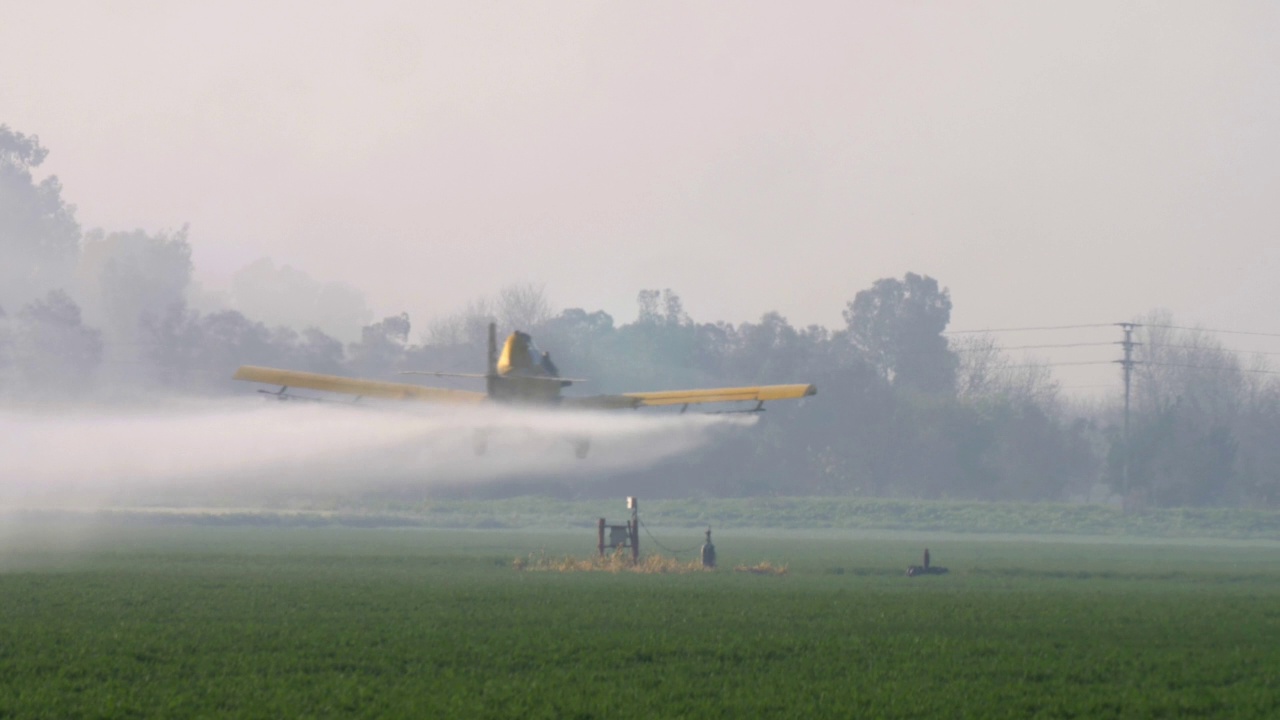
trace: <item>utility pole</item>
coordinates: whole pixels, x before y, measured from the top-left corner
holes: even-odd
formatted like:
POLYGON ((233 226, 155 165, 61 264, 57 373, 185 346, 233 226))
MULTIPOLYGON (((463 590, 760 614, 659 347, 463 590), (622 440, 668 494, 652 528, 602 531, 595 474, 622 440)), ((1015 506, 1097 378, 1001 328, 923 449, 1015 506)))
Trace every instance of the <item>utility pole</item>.
POLYGON ((1131 376, 1133 367, 1138 363, 1133 358, 1133 351, 1134 347, 1141 344, 1133 341, 1132 336, 1133 330, 1141 325, 1134 323, 1117 323, 1124 333, 1124 339, 1121 343, 1124 351, 1124 358, 1116 362, 1122 365, 1123 371, 1124 393, 1124 408, 1122 446, 1122 477, 1123 491, 1127 497, 1129 491, 1130 439, 1131 376))
POLYGON ((630 496, 627 499, 627 506, 631 511, 631 519, 628 524, 629 530, 633 564, 638 563, 640 551, 639 550, 639 533, 638 500, 636 497, 630 496))

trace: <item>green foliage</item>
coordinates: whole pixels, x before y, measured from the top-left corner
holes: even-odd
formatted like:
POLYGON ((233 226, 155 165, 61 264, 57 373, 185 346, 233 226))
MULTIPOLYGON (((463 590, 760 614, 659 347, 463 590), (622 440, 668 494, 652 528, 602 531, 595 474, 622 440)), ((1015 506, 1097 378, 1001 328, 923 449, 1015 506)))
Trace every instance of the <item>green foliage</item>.
POLYGON ((286 264, 278 266, 270 259, 262 258, 241 269, 232 279, 229 301, 233 309, 271 326, 287 326, 301 331, 314 326, 329 335, 346 340, 354 340, 359 337, 362 326, 369 324, 373 317, 363 293, 351 286, 338 282, 320 282, 301 270, 286 264))
POLYGON ((56 289, 67 290, 76 259, 80 230, 74 216, 74 207, 65 203, 61 195, 62 186, 55 175, 36 182, 32 172, 42 164, 48 152, 34 135, 27 136, 0 123, 0 306, 17 307, 56 289))
POLYGON ((14 325, 13 353, 18 382, 14 393, 28 396, 55 395, 76 396, 92 387, 93 374, 98 368, 103 352, 101 333, 83 323, 80 308, 65 292, 55 290, 23 307, 14 325))
POLYGON ((395 316, 389 316, 378 322, 364 327, 360 343, 351 345, 349 355, 349 366, 354 374, 369 377, 382 377, 394 374, 398 370, 402 368, 411 327, 409 316, 405 312, 395 316))
POLYGON ((870 289, 859 291, 843 313, 854 343, 885 378, 900 386, 926 392, 948 394, 954 391, 957 360, 942 334, 949 323, 952 305, 948 290, 940 288, 935 278, 907 273, 903 280, 884 278, 876 281, 870 289))
POLYGON ((952 568, 946 577, 906 579, 901 569, 918 558, 919 545, 881 541, 789 541, 726 537, 719 541, 723 567, 772 559, 790 566, 782 578, 723 571, 689 574, 530 573, 511 570, 511 558, 542 546, 556 553, 578 541, 565 536, 465 533, 148 529, 93 534, 91 550, 48 551, 28 530, 0 566, 0 717, 320 716, 545 718, 714 717, 1207 717, 1270 718, 1280 711, 1272 670, 1280 661, 1280 623, 1274 610, 1280 587, 1269 549, 974 543, 933 546, 935 560, 952 568))
POLYGON ((79 290, 88 307, 95 310, 97 323, 111 328, 114 340, 135 345, 143 318, 183 304, 192 273, 191 250, 185 227, 176 232, 151 234, 141 231, 105 233, 96 230, 87 234, 78 260, 79 290))

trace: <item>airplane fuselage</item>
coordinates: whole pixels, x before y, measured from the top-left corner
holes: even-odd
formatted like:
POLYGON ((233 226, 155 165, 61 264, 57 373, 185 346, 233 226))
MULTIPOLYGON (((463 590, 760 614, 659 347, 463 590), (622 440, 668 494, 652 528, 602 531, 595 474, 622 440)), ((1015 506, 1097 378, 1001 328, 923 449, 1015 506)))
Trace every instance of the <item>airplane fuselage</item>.
POLYGON ((551 362, 549 354, 539 352, 528 333, 514 331, 506 340, 499 355, 496 343, 496 328, 491 324, 489 343, 489 367, 486 379, 488 397, 499 402, 529 404, 556 404, 561 400, 561 388, 569 386, 571 382, 560 378, 556 366, 551 362))

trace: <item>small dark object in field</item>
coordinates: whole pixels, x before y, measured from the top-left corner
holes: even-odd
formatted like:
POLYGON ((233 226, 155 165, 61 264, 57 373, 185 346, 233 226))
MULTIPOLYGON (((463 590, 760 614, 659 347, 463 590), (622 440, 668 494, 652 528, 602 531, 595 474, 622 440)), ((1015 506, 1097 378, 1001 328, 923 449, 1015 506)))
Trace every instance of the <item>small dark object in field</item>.
POLYGON ((923 575, 939 575, 948 573, 948 569, 940 566, 931 566, 927 567, 916 565, 912 565, 907 568, 906 575, 912 577, 923 575))
POLYGON ((701 550, 701 559, 703 567, 714 569, 716 565, 716 553, 715 548, 711 540, 711 531, 710 526, 706 532, 706 541, 701 550))

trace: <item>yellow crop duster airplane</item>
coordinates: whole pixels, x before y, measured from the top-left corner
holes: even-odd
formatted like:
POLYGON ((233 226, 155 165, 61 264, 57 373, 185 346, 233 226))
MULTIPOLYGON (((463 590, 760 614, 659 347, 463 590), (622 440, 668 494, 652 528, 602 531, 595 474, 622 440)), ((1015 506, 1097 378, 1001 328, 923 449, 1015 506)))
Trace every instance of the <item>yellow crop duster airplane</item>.
MULTIPOLYGON (((495 324, 491 323, 488 330, 488 370, 484 375, 428 372, 407 372, 402 374, 485 379, 486 392, 474 392, 253 366, 240 366, 233 379, 280 386, 279 392, 259 391, 285 399, 293 398, 286 392, 293 387, 369 398, 462 404, 498 403, 557 407, 582 410, 632 408, 651 406, 682 406, 682 413, 692 404, 754 402, 755 406, 738 412, 761 412, 765 401, 805 398, 817 394, 813 384, 799 384, 626 393, 613 395, 561 396, 562 389, 582 380, 561 377, 549 354, 538 350, 528 333, 517 331, 509 335, 499 354, 495 324)), ((579 458, 586 457, 589 447, 588 440, 577 440, 574 445, 579 458)), ((483 454, 485 447, 483 436, 477 438, 476 451, 483 454)))

